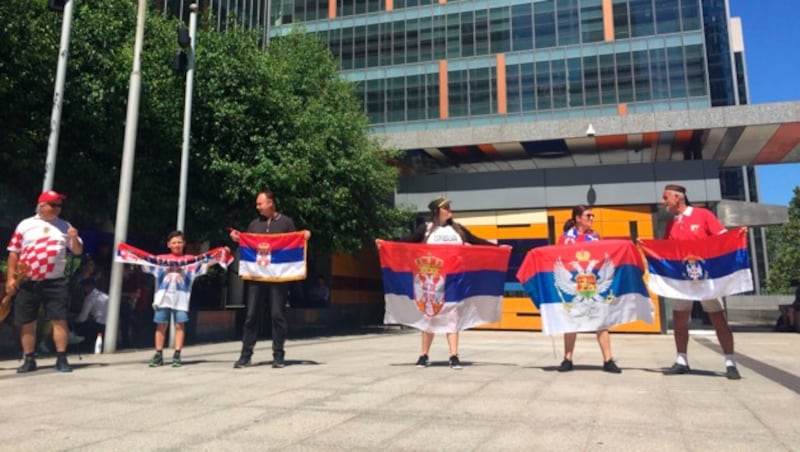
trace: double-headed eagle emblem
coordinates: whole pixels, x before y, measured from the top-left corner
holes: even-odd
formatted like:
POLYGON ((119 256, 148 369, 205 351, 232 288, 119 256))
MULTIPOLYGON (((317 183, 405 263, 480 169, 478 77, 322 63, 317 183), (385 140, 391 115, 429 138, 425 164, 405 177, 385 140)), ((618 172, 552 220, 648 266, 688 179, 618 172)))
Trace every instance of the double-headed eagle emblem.
POLYGON ((444 260, 429 254, 415 259, 415 263, 417 267, 417 271, 413 273, 413 288, 415 303, 418 310, 428 317, 432 317, 437 315, 441 311, 445 304, 445 275, 443 271, 444 264, 444 260))
POLYGON ((582 250, 576 253, 576 260, 568 263, 572 270, 568 269, 563 263, 560 256, 556 260, 554 267, 554 275, 555 283, 563 302, 568 310, 576 303, 611 303, 614 299, 614 295, 610 290, 614 275, 615 267, 607 253, 602 265, 597 271, 595 267, 599 264, 599 260, 591 259, 591 255, 588 251, 582 250), (563 294, 571 296, 570 300, 564 299, 563 294))

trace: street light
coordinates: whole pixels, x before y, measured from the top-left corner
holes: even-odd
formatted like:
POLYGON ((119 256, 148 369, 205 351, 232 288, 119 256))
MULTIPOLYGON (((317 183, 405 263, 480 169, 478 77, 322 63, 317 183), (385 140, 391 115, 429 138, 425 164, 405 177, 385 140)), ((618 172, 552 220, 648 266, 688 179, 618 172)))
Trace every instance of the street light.
MULTIPOLYGON (((115 227, 114 250, 113 255, 116 255, 116 250, 120 243, 126 242, 130 205, 130 200, 138 123, 139 107, 141 88, 141 57, 143 45, 147 0, 138 0, 137 22, 133 56, 133 64, 130 77, 123 150, 115 227)), ((112 267, 109 291, 109 302, 105 332, 104 352, 109 353, 116 351, 123 273, 123 265, 112 258, 112 267)))
POLYGON ((74 0, 49 0, 48 5, 51 10, 63 12, 62 25, 56 76, 51 114, 50 129, 45 167, 45 172, 42 192, 53 189, 56 159, 59 136, 67 65, 74 0))
MULTIPOLYGON (((181 164, 178 207, 177 225, 176 229, 185 233, 185 216, 187 192, 188 169, 192 103, 196 40, 197 16, 198 7, 196 3, 192 3, 189 7, 190 13, 190 21, 188 35, 189 54, 186 75, 185 100, 183 124, 183 133, 181 155, 181 164)), ((186 37, 179 32, 179 44, 185 48, 186 37)))

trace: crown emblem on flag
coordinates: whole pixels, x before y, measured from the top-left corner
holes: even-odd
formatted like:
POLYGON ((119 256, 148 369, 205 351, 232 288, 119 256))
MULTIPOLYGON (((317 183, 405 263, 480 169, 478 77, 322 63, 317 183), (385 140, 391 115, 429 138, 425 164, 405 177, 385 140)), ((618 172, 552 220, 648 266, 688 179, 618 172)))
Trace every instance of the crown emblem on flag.
POLYGON ((591 258, 591 254, 587 251, 585 250, 581 250, 576 253, 576 259, 580 262, 587 262, 591 258))
POLYGON ((269 252, 271 247, 269 243, 267 242, 261 242, 257 244, 258 251, 263 252, 269 252))
POLYGON ((438 275, 442 268, 444 264, 444 260, 429 254, 424 256, 419 257, 415 260, 419 273, 433 276, 438 275))

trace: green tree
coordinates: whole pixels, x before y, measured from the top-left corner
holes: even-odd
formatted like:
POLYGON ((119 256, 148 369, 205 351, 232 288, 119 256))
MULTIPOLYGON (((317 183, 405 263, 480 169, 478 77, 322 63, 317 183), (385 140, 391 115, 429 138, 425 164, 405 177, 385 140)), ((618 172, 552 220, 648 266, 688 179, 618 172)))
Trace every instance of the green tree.
MULTIPOLYGON (((390 237, 410 216, 390 204, 398 172, 391 164, 394 154, 369 135, 367 119, 353 93, 354 86, 338 77, 335 61, 319 39, 299 32, 272 41, 265 53, 256 33, 233 27, 220 33, 207 26, 216 20, 205 17, 198 32, 186 230, 191 238, 225 241, 227 226, 243 227, 254 214, 254 193, 264 187, 277 193, 281 210, 294 217, 298 227, 312 229, 314 242, 319 251, 354 251, 377 237, 390 237)), ((136 2, 76 2, 54 187, 69 194, 66 216, 81 228, 95 228, 114 223, 136 13, 136 2)), ((0 209, 8 224, 28 214, 42 181, 60 28, 61 16, 46 9, 46 0, 2 0, 0 8, 0 108, 0 144, 4 165, 0 165, 0 209)), ((155 242, 174 226, 177 205, 184 89, 184 76, 173 73, 169 63, 176 48, 177 20, 151 11, 147 18, 142 67, 142 88, 129 233, 144 242, 155 242)))
POLYGON ((792 284, 800 280, 800 185, 793 190, 794 195, 789 205, 789 222, 780 226, 767 228, 767 239, 769 259, 769 273, 766 280, 766 290, 773 294, 788 294, 793 293, 792 284))

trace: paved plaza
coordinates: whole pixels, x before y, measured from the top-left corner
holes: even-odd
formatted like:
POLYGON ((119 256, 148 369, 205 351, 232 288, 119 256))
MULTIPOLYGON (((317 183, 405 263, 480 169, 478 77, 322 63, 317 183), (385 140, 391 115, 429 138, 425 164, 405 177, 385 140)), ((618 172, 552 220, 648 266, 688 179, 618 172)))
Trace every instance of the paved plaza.
POLYGON ((68 375, 53 371, 54 357, 40 358, 40 370, 28 375, 16 375, 17 360, 0 361, 0 450, 137 450, 427 451, 431 450, 656 451, 696 450, 745 451, 800 450, 800 333, 737 332, 736 337, 742 381, 724 379, 724 364, 712 332, 694 332, 688 351, 693 375, 665 376, 660 372, 675 358, 672 335, 614 334, 611 343, 622 375, 601 372, 601 357, 593 334, 579 335, 575 358, 576 371, 563 374, 554 371, 561 359, 561 338, 526 332, 472 331, 461 334, 462 371, 449 369, 444 336, 437 336, 432 351, 433 366, 421 370, 413 365, 418 355, 419 333, 391 329, 367 334, 290 340, 287 344, 287 368, 272 369, 268 341, 258 343, 252 368, 232 369, 241 344, 233 342, 191 346, 184 349, 182 368, 147 368, 150 350, 70 357, 76 371, 68 375))

